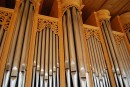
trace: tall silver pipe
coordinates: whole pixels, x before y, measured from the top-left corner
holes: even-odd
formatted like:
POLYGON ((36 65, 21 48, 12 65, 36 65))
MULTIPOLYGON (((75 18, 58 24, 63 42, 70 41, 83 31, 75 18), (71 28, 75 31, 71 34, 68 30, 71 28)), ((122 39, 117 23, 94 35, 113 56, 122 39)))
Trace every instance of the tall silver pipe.
POLYGON ((100 68, 99 70, 100 67, 98 63, 98 59, 97 59, 95 47, 94 42, 93 38, 94 39, 93 35, 90 40, 91 40, 92 48, 92 50, 94 57, 95 62, 94 60, 97 70, 97 74, 96 78, 98 87, 100 87, 101 84, 100 83, 99 74, 100 76, 100 68))
POLYGON ((39 39, 38 41, 39 37, 38 38, 39 34, 40 33, 36 32, 35 45, 34 57, 33 62, 33 70, 32 83, 32 87, 35 87, 35 80, 36 76, 35 78, 36 72, 36 67, 37 61, 38 49, 38 43, 39 39))
POLYGON ((123 68, 122 74, 123 80, 125 87, 128 87, 127 76, 126 69, 127 71, 125 64, 123 57, 124 59, 124 55, 123 55, 121 47, 119 45, 119 49, 118 47, 119 51, 119 53, 121 57, 120 56, 120 61, 122 61, 122 64, 121 65, 123 68))
POLYGON ((72 74, 71 72, 73 85, 75 87, 79 86, 78 85, 78 81, 77 77, 78 79, 77 74, 77 69, 76 65, 77 67, 76 60, 75 48, 74 43, 74 38, 72 26, 71 13, 69 8, 67 11, 67 21, 68 35, 68 39, 69 41, 68 40, 69 44, 70 60, 71 70, 72 74))
POLYGON ((65 58, 65 67, 66 71, 65 69, 66 73, 66 76, 67 80, 66 78, 67 82, 67 87, 71 87, 71 78, 70 75, 71 77, 70 72, 70 67, 69 54, 68 40, 68 39, 67 35, 68 37, 67 33, 67 29, 66 25, 67 27, 66 22, 66 15, 63 15, 63 23, 64 37, 64 44, 65 58))
POLYGON ((53 33, 51 29, 50 32, 50 41, 49 48, 50 46, 49 52, 49 56, 50 54, 49 59, 49 87, 53 87, 52 82, 53 82, 52 79, 53 81, 52 77, 52 73, 53 69, 52 71, 53 59, 53 53, 52 49, 53 39, 52 40, 53 36, 52 38, 53 34, 51 33, 53 33))
POLYGON ((97 47, 98 47, 101 58, 101 60, 103 68, 103 72, 105 79, 105 81, 108 87, 111 87, 110 81, 108 73, 107 66, 105 61, 104 54, 102 46, 100 42, 98 42, 97 47))
POLYGON ((89 73, 87 67, 87 60, 85 47, 84 42, 83 31, 82 33, 83 30, 81 26, 83 25, 81 25, 82 23, 80 14, 77 10, 77 20, 79 21, 77 21, 79 25, 78 24, 79 28, 80 29, 78 29, 80 33, 81 42, 82 46, 82 51, 84 63, 86 71, 86 75, 87 87, 91 87, 90 86, 89 82, 90 84, 89 79, 89 73))
POLYGON ((29 49, 29 45, 31 33, 31 25, 32 27, 31 23, 32 25, 31 21, 32 23, 31 19, 33 14, 32 15, 33 10, 33 6, 31 4, 30 6, 28 18, 27 25, 25 33, 24 41, 23 46, 21 58, 20 68, 19 75, 18 87, 23 87, 25 82, 23 81, 25 81, 25 77, 23 76, 26 76, 26 70, 27 64, 27 60, 29 49))
POLYGON ((57 63, 56 61, 57 69, 57 87, 60 87, 60 82, 59 84, 60 80, 59 78, 60 78, 59 74, 60 76, 59 71, 59 39, 57 34, 56 36, 56 57, 57 63))
POLYGON ((49 84, 48 79, 48 75, 49 77, 48 72, 49 69, 48 68, 49 63, 48 65, 49 55, 49 40, 50 36, 49 38, 50 33, 50 29, 47 28, 46 33, 46 46, 45 50, 46 48, 45 53, 45 68, 44 81, 44 87, 48 87, 48 82, 49 84))
POLYGON ((41 58, 41 64, 40 77, 40 87, 43 87, 44 83, 43 85, 44 80, 43 82, 44 78, 45 64, 45 47, 46 43, 45 45, 46 39, 46 29, 42 30, 42 45, 41 58))
POLYGON ((105 83, 105 79, 103 73, 103 68, 102 63, 103 65, 102 61, 101 56, 99 52, 100 52, 97 46, 98 42, 96 38, 93 37, 94 47, 96 52, 97 60, 98 64, 99 62, 98 66, 99 64, 99 78, 100 86, 104 86, 103 85, 107 87, 109 86, 106 84, 105 83))
POLYGON ((89 50, 90 58, 91 66, 93 74, 94 87, 98 87, 96 79, 97 73, 96 63, 94 61, 94 57, 92 49, 93 49, 91 43, 92 43, 91 40, 91 36, 87 41, 88 48, 89 50))
POLYGON ((38 48, 37 59, 36 72, 36 87, 39 87, 39 83, 40 73, 40 67, 41 55, 41 46, 42 42, 41 44, 42 38, 42 32, 41 31, 37 33, 39 33, 39 35, 38 48))
POLYGON ((55 48, 56 42, 56 37, 54 33, 53 34, 53 87, 57 87, 56 84, 56 46, 55 48))

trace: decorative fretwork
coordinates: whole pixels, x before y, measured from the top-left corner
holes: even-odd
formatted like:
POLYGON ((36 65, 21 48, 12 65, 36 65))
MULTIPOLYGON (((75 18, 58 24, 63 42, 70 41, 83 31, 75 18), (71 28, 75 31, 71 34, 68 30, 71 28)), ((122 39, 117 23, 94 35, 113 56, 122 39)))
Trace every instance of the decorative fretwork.
POLYGON ((107 10, 104 9, 97 11, 96 14, 97 17, 99 22, 100 22, 100 25, 104 20, 108 20, 109 21, 111 17, 110 14, 111 13, 107 10))
POLYGON ((121 41, 124 39, 124 34, 119 32, 113 31, 114 38, 116 42, 117 46, 119 46, 121 41))
POLYGON ((41 31, 43 29, 48 28, 51 29, 56 35, 58 32, 58 19, 56 18, 45 16, 39 15, 38 18, 38 23, 37 27, 38 31, 41 31))
POLYGON ((129 29, 130 31, 130 22, 128 23, 123 25, 124 30, 126 33, 129 29))
POLYGON ((84 26, 85 30, 85 36, 87 40, 92 36, 93 36, 99 41, 100 41, 99 30, 95 27, 90 26, 86 25, 88 26, 84 26))
POLYGON ((3 27, 3 29, 7 30, 9 27, 9 26, 12 16, 13 11, 10 11, 10 8, 9 11, 5 8, 0 8, 0 25, 4 26, 3 27), (4 9, 5 9, 5 10, 4 11, 4 9))
POLYGON ((81 10, 81 9, 85 6, 81 4, 83 3, 79 0, 66 0, 62 1, 62 14, 64 14, 68 8, 69 10, 70 7, 74 7, 78 9, 77 10, 81 13, 82 13, 81 10))

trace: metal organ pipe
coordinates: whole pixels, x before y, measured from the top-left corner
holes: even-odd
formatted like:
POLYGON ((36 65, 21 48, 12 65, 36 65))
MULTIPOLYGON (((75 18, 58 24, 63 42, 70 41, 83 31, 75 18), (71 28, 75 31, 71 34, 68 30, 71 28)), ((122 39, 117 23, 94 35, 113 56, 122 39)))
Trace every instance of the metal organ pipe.
POLYGON ((35 78, 36 70, 37 58, 38 46, 38 40, 39 42, 38 37, 39 35, 37 31, 35 41, 35 49, 34 53, 33 66, 33 74, 32 83, 32 87, 36 86, 35 85, 35 80, 36 76, 35 78))
POLYGON ((48 28, 46 31, 46 46, 45 50, 46 48, 45 57, 45 72, 44 83, 44 87, 48 87, 49 81, 48 80, 48 75, 49 77, 48 73, 48 69, 49 71, 48 67, 49 53, 49 40, 50 36, 49 38, 50 32, 50 30, 48 28))
POLYGON ((42 32, 38 32, 39 36, 38 45, 38 52, 37 50, 38 54, 37 52, 37 58, 36 56, 37 60, 36 71, 36 87, 39 87, 39 81, 40 71, 40 67, 41 55, 41 44, 42 36, 42 32))
POLYGON ((53 87, 57 87, 56 82, 56 45, 55 47, 56 43, 56 36, 53 32, 53 87))
POLYGON ((57 34, 56 37, 56 59, 57 71, 57 87, 60 87, 60 83, 58 82, 60 82, 59 75, 59 43, 58 45, 59 39, 57 34))
POLYGON ((90 84, 89 77, 89 73, 87 67, 87 61, 86 52, 84 44, 84 39, 82 30, 83 30, 81 26, 82 23, 80 14, 77 10, 77 20, 79 28, 78 31, 79 29, 80 36, 82 47, 82 51, 84 64, 86 72, 86 76, 87 86, 88 87, 90 86, 89 82, 90 84))
POLYGON ((52 45, 53 47, 53 41, 52 37, 53 39, 53 34, 51 33, 53 33, 50 29, 50 41, 49 48, 50 46, 49 52, 49 56, 50 54, 49 59, 49 65, 48 63, 49 67, 49 87, 53 87, 52 83, 53 85, 52 81, 53 82, 52 74, 53 70, 53 68, 52 70, 53 60, 53 52, 52 47, 53 49, 52 45))
POLYGON ((68 39, 67 35, 68 37, 67 33, 67 29, 66 25, 67 27, 66 22, 66 16, 64 14, 63 19, 63 23, 64 37, 64 47, 65 51, 64 49, 65 53, 65 67, 66 71, 65 69, 67 82, 67 87, 71 87, 71 82, 70 69, 70 65, 69 52, 68 43, 68 39))
POLYGON ((27 23, 27 27, 26 28, 24 40, 22 52, 21 59, 20 68, 19 75, 19 79, 18 86, 21 86, 19 87, 24 86, 26 73, 27 61, 28 54, 29 50, 29 44, 31 36, 30 38, 31 34, 31 32, 30 32, 32 27, 30 26, 32 26, 31 23, 31 19, 33 15, 33 7, 31 3, 29 10, 28 18, 27 23))
POLYGON ((97 84, 97 82, 96 77, 98 73, 97 72, 96 64, 94 60, 94 57, 93 50, 91 42, 91 38, 89 39, 88 39, 87 43, 89 51, 90 56, 91 66, 93 74, 94 86, 97 87, 98 87, 97 84))

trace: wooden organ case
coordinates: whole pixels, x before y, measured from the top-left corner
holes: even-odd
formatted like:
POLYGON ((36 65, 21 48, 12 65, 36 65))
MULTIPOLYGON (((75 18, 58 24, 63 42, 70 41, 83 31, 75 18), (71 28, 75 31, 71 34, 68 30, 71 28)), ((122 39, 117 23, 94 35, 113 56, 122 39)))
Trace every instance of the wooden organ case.
POLYGON ((130 19, 129 12, 116 17, 112 21, 109 10, 103 9, 92 13, 84 23, 82 17, 82 12, 83 4, 82 0, 54 0, 55 4, 51 11, 49 16, 40 13, 42 6, 43 0, 16 0, 14 9, 0 7, 0 87, 130 87, 130 25, 130 19))

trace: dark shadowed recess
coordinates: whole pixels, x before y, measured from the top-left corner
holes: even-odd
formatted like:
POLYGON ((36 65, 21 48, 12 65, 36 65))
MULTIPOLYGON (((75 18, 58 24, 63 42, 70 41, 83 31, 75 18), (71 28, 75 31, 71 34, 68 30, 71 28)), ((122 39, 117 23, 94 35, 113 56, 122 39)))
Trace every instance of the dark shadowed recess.
POLYGON ((44 15, 49 16, 51 11, 54 0, 44 0, 42 4, 40 14, 44 15))
POLYGON ((0 0, 0 7, 4 7, 14 9, 15 5, 15 0, 0 0))

